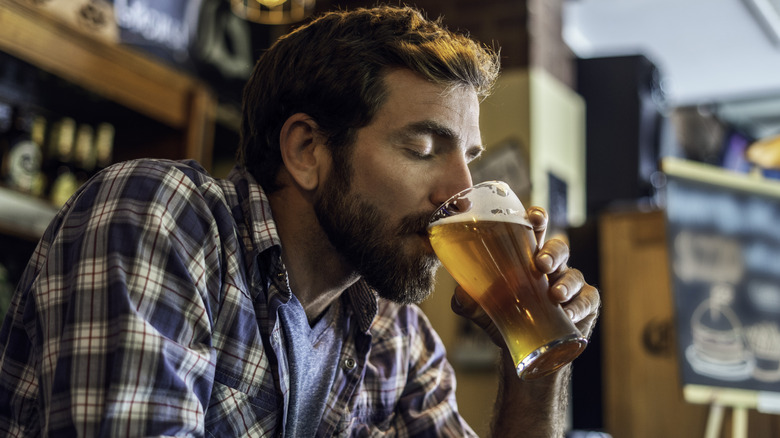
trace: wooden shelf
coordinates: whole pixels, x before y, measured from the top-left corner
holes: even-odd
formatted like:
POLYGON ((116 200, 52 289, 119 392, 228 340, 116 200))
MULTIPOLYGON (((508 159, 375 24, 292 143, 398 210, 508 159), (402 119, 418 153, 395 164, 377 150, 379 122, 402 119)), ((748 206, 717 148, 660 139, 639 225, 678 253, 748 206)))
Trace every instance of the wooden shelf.
POLYGON ((194 158, 208 168, 211 162, 216 100, 210 89, 198 79, 160 63, 134 50, 93 37, 32 7, 9 0, 0 0, 0 50, 105 98, 181 131, 181 138, 176 147, 181 158, 194 158))
MULTIPOLYGON (((119 160, 149 156, 176 159, 194 158, 207 169, 211 169, 213 157, 213 139, 217 114, 217 102, 214 92, 201 80, 142 53, 79 29, 42 8, 17 0, 0 0, 0 51, 102 99, 121 110, 112 115, 118 120, 110 120, 112 114, 106 114, 107 121, 125 125, 125 132, 118 134, 114 156, 119 160)), ((0 189, 0 234, 11 235, 28 240, 37 240, 57 210, 42 200, 0 189)), ((78 109, 79 102, 74 102, 74 111, 78 109)), ((61 96, 67 96, 67 91, 63 88, 61 96)))
POLYGON ((55 207, 44 201, 0 186, 0 233, 13 235, 22 239, 35 241, 41 236, 58 211, 55 207))

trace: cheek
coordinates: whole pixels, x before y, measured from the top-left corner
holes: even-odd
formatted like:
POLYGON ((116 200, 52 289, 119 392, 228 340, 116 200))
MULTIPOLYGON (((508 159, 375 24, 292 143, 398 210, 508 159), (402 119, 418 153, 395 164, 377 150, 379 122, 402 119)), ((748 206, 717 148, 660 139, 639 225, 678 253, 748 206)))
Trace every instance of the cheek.
POLYGON ((368 157, 363 161, 364 165, 354 167, 353 189, 359 190, 367 199, 384 210, 390 209, 395 210, 420 210, 420 200, 425 198, 424 193, 424 183, 416 175, 415 170, 400 163, 393 163, 390 159, 383 160, 379 154, 374 157, 368 157))

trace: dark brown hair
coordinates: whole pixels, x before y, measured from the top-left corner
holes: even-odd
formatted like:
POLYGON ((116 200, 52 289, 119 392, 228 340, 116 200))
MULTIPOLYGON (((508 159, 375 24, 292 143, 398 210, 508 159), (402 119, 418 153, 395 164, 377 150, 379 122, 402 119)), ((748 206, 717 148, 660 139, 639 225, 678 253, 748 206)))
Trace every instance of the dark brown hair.
POLYGON ((238 163, 245 166, 266 191, 276 190, 276 176, 282 163, 279 145, 279 135, 284 122, 295 113, 306 113, 317 123, 320 130, 326 137, 335 162, 344 160, 358 129, 368 125, 384 101, 385 87, 382 80, 386 72, 395 68, 408 68, 434 83, 450 86, 464 85, 473 87, 481 98, 488 94, 498 74, 499 64, 497 51, 481 46, 467 36, 448 31, 439 20, 429 21, 418 10, 408 7, 379 6, 369 9, 329 12, 279 39, 259 59, 245 88, 238 163))

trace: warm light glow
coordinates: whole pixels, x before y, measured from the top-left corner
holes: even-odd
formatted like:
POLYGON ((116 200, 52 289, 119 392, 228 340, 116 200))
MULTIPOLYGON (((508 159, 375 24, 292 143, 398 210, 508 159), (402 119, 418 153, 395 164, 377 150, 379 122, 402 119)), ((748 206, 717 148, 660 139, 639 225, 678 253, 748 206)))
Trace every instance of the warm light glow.
POLYGON ((287 1, 288 0, 255 0, 260 4, 269 8, 274 8, 281 5, 287 1))
POLYGON ((277 25, 278 24, 289 24, 302 21, 312 14, 316 0, 231 0, 231 9, 233 13, 242 18, 251 21, 263 24, 277 25))

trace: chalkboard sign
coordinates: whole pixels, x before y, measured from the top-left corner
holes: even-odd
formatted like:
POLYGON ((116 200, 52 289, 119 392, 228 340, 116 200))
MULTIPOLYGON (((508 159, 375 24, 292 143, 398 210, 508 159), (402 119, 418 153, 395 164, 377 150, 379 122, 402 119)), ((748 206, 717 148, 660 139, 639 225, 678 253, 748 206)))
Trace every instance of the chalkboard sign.
POLYGON ((678 348, 683 384, 775 393, 780 393, 780 182, 759 179, 710 166, 678 160, 665 160, 662 167, 667 176, 666 197, 667 230, 671 279, 674 298, 678 348))

